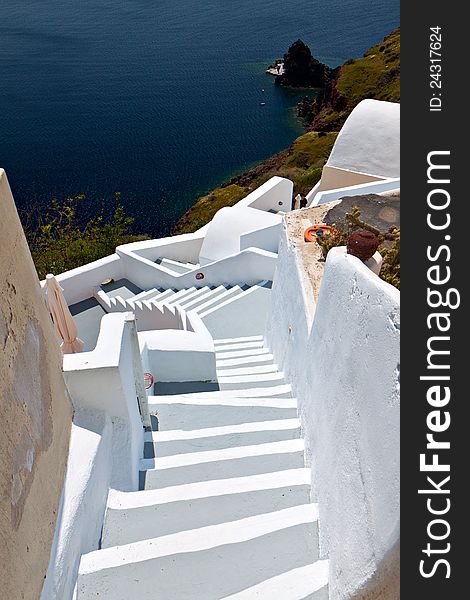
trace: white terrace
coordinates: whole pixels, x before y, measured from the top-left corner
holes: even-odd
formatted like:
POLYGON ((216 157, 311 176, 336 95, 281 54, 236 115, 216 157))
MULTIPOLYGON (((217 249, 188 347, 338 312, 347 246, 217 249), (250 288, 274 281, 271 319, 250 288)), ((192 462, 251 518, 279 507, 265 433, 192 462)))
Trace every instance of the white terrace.
MULTIPOLYGON (((398 542, 399 293, 358 260, 339 249, 332 251, 317 282, 309 279, 305 255, 300 250, 304 242, 291 224, 292 182, 275 176, 232 208, 222 208, 209 224, 195 233, 119 246, 114 255, 57 276, 86 347, 84 352, 64 355, 63 371, 74 414, 67 469, 42 599, 171 600, 307 600, 369 597, 397 598, 396 577, 398 542), (143 372, 153 374, 156 383, 146 393, 143 372)), ((309 194, 310 208, 351 194, 384 193, 398 188, 398 106, 366 100, 354 111, 341 132, 319 185, 309 194)), ((308 208, 300 222, 314 218, 308 208)))

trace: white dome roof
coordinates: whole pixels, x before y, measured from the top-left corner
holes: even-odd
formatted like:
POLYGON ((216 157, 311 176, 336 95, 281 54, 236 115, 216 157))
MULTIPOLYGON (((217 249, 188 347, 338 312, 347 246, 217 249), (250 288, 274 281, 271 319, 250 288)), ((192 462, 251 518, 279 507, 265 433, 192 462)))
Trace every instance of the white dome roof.
POLYGON ((328 166, 344 169, 376 176, 394 178, 400 176, 400 104, 367 99, 359 103, 349 116, 340 132, 327 162, 328 166))

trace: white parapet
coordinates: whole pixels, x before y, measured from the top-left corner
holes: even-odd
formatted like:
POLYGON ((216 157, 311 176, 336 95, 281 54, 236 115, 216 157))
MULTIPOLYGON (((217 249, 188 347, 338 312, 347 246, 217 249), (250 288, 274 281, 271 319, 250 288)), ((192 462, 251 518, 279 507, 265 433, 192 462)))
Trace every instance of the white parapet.
POLYGON ((113 425, 113 433, 116 459, 112 475, 113 486, 123 489, 133 490, 138 488, 138 467, 143 448, 143 429, 137 399, 133 347, 131 340, 132 331, 126 320, 127 313, 116 313, 103 316, 97 344, 93 351, 64 355, 63 370, 68 390, 75 409, 104 412, 111 418, 113 425))
POLYGON ((311 207, 335 201, 345 197, 369 194, 379 194, 392 191, 400 188, 400 178, 391 178, 389 179, 382 179, 374 181, 368 181, 353 185, 349 185, 345 187, 337 187, 330 189, 320 191, 320 187, 317 185, 307 194, 308 206, 311 207))
POLYGON ((56 525, 53 545, 51 551, 49 565, 40 600, 71 599, 76 581, 81 555, 99 548, 100 540, 110 483, 113 459, 113 428, 110 417, 103 412, 91 412, 78 410, 75 414, 72 428, 66 473, 56 525))
POLYGON ((63 273, 56 277, 64 291, 64 295, 69 305, 85 300, 93 295, 93 288, 102 281, 106 279, 121 279, 123 275, 122 268, 122 263, 118 254, 113 254, 63 273))
POLYGON ((139 342, 144 368, 151 373, 157 381, 171 382, 216 381, 216 363, 213 339, 198 315, 191 311, 184 315, 189 329, 184 330, 172 329, 145 331, 139 332, 139 342))
POLYGON ((343 248, 333 248, 328 255, 318 300, 315 307, 311 291, 302 276, 303 266, 301 255, 294 250, 285 233, 281 245, 266 333, 266 345, 291 384, 298 401, 306 447, 306 457, 312 468, 312 478, 321 516, 320 543, 322 557, 330 557, 330 598, 336 600, 352 596, 360 590, 365 594, 370 581, 397 568, 396 549, 399 542, 399 388, 400 366, 399 341, 400 336, 399 291, 381 279, 356 257, 346 254, 343 248))

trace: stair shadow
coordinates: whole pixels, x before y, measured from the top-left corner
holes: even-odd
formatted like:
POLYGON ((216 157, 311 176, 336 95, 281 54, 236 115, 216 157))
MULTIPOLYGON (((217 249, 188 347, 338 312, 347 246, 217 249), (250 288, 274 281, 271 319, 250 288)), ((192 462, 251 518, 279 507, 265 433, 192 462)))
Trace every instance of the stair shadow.
MULTIPOLYGON (((136 509, 111 511, 107 514, 106 533, 103 547, 117 546, 207 526, 215 525, 310 503, 310 487, 307 483, 298 485, 266 489, 199 498, 193 498, 148 506, 142 506, 136 509)), ((313 535, 317 536, 317 529, 315 525, 313 535)))
POLYGON ((153 393, 157 396, 186 394, 202 392, 208 392, 217 391, 220 389, 217 382, 158 382, 154 384, 153 393))
POLYGON ((97 593, 107 590, 109 599, 120 600, 135 598, 149 600, 155 597, 156 589, 160 598, 177 598, 181 600, 218 600, 251 587, 276 576, 312 562, 317 551, 317 537, 314 533, 314 523, 296 525, 245 541, 214 546, 209 548, 192 552, 184 552, 123 564, 107 570, 106 578, 100 571, 82 576, 80 583, 81 591, 97 593))
POLYGON ((159 430, 164 431, 179 429, 189 431, 210 426, 213 427, 233 425, 239 425, 250 422, 274 420, 297 417, 297 409, 265 406, 202 405, 174 404, 157 404, 159 430))
POLYGON ((151 431, 158 431, 159 429, 159 425, 158 418, 154 415, 150 415, 151 425, 151 431))
POLYGON ((267 473, 304 467, 304 461, 303 452, 273 454, 258 456, 254 456, 181 466, 164 469, 154 469, 145 471, 145 489, 159 489, 170 486, 207 481, 267 473))
POLYGON ((266 430, 250 432, 230 433, 229 434, 198 438, 167 441, 148 442, 152 447, 147 449, 148 456, 144 450, 144 458, 151 458, 177 455, 182 454, 254 445, 297 439, 300 437, 300 429, 293 427, 290 429, 266 430))

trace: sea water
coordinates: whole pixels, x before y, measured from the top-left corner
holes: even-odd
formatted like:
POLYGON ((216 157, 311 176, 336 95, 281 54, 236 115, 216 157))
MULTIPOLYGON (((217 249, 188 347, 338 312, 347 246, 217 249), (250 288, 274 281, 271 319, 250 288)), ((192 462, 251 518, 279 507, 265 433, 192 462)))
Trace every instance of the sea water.
POLYGON ((2 0, 0 18, 0 166, 6 169, 19 208, 48 205, 50 199, 85 193, 91 214, 119 192, 128 214, 136 218, 134 230, 155 235, 167 234, 179 216, 201 195, 231 176, 288 146, 302 131, 302 125, 296 120, 294 106, 303 96, 275 87, 273 78, 265 73, 266 66, 282 55, 296 38, 304 39, 316 57, 333 67, 361 54, 399 24, 399 0, 123 0, 2 0))

